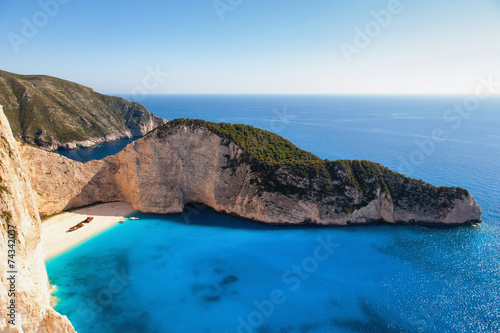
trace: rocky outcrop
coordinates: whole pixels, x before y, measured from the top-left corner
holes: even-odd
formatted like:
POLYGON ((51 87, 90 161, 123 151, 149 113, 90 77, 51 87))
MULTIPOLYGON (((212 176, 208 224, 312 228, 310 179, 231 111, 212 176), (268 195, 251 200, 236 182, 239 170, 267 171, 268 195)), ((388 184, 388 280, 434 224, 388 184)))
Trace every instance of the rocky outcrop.
POLYGON ((0 252, 3 256, 0 262, 0 269, 3 273, 0 282, 0 332, 75 332, 71 324, 66 317, 61 316, 51 306, 51 297, 49 291, 49 285, 44 260, 44 254, 41 243, 41 224, 28 175, 24 167, 18 150, 7 120, 0 105, 0 221, 2 225, 0 229, 0 252), (16 309, 12 311, 6 307, 13 303, 16 309), (13 261, 7 263, 8 258, 13 261))
MULTIPOLYGON (((22 147, 24 159, 29 166, 31 180, 38 195, 38 203, 41 215, 48 215, 62 210, 98 202, 123 201, 131 203, 135 209, 150 213, 180 213, 188 203, 202 203, 218 211, 267 223, 288 224, 311 223, 325 225, 338 225, 361 224, 377 222, 414 224, 455 224, 460 225, 481 222, 481 210, 470 193, 460 188, 435 187, 393 172, 375 163, 364 161, 323 161, 295 147, 284 152, 308 158, 305 164, 309 169, 299 169, 296 164, 287 164, 270 167, 256 163, 249 152, 236 143, 235 134, 223 135, 208 127, 186 122, 173 122, 153 131, 144 137, 130 144, 117 155, 108 157, 101 161, 82 163, 71 161, 63 157, 27 146, 22 147), (308 177, 303 175, 304 170, 310 173, 308 177), (316 172, 314 168, 328 171, 316 172)), ((241 128, 244 132, 262 134, 255 129, 241 128)), ((290 147, 290 143, 285 141, 285 146, 290 147)))
POLYGON ((48 76, 34 75, 21 75, 0 71, 0 102, 4 107, 5 114, 9 120, 15 137, 28 143, 49 150, 91 147, 104 142, 108 142, 126 138, 140 137, 167 121, 152 114, 142 105, 117 97, 103 95, 95 92, 90 88, 71 82, 48 76))

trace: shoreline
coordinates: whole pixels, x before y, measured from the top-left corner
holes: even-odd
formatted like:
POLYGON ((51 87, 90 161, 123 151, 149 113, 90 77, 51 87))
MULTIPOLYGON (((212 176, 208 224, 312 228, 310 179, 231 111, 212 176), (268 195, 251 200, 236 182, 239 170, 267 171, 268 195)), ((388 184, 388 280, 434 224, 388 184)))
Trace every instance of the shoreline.
POLYGON ((118 202, 105 203, 77 209, 52 216, 42 221, 42 242, 45 256, 45 260, 52 258, 74 247, 100 233, 116 225, 121 220, 137 212, 130 203, 118 202), (87 224, 75 231, 69 233, 65 232, 71 227, 85 220, 88 217, 94 217, 93 221, 87 224))

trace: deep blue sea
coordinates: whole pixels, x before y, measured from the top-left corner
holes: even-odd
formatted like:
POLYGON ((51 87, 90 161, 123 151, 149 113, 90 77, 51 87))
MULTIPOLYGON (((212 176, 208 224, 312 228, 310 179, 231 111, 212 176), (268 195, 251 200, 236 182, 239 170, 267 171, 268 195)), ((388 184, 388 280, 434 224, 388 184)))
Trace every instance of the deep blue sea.
MULTIPOLYGON (((467 188, 482 206, 484 223, 479 227, 440 229, 410 226, 367 226, 331 228, 269 226, 220 214, 202 206, 192 206, 183 214, 167 216, 136 214, 140 219, 117 225, 72 250, 47 261, 49 277, 58 288, 58 310, 69 317, 79 333, 102 332, 170 332, 174 333, 271 332, 500 332, 500 99, 492 98, 471 105, 465 96, 427 97, 318 96, 150 96, 142 102, 153 113, 166 118, 197 118, 220 122, 243 123, 272 131, 288 139, 298 146, 326 159, 365 159, 375 161, 405 174, 434 184, 467 188)), ((117 152, 120 143, 91 150, 72 151, 72 157, 84 161, 117 152)))

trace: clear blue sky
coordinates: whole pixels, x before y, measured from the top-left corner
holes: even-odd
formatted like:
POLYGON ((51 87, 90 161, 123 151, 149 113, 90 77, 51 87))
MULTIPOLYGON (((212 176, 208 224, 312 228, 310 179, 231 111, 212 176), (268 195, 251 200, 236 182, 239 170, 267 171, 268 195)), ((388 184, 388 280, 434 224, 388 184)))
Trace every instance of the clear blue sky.
POLYGON ((353 1, 325 0, 220 0, 232 9, 219 15, 212 0, 150 0, 142 1, 64 0, 53 17, 46 14, 40 3, 51 3, 59 0, 3 0, 0 4, 0 69, 23 74, 47 74, 82 83, 104 93, 128 94, 141 85, 150 68, 170 73, 158 85, 148 80, 147 93, 323 93, 327 94, 366 93, 404 94, 419 93, 467 93, 474 90, 478 76, 500 75, 500 0, 401 0, 397 12, 385 18, 384 27, 375 21, 372 12, 388 10, 390 1, 360 0, 353 1), (373 28, 369 42, 354 44, 358 28, 364 31, 367 26, 373 28), (40 26, 37 33, 23 33, 24 19, 40 26), (12 45, 13 35, 24 38, 16 54, 12 45), (346 44, 357 48, 356 53, 346 54, 346 44))

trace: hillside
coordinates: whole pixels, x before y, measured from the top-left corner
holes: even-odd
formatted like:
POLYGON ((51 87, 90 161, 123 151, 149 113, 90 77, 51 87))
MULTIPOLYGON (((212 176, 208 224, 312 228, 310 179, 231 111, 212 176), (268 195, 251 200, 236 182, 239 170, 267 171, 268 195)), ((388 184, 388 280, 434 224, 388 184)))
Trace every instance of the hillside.
POLYGON ((139 137, 167 121, 152 114, 140 104, 120 98, 100 94, 87 87, 71 82, 49 76, 35 75, 19 75, 0 71, 0 104, 4 106, 4 111, 11 125, 15 137, 28 143, 51 150, 59 148, 72 148, 92 146, 101 142, 112 141, 124 138, 139 137))

